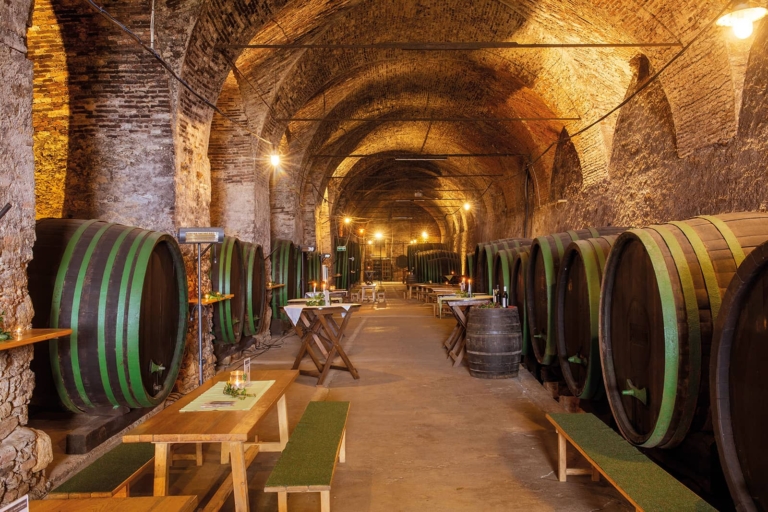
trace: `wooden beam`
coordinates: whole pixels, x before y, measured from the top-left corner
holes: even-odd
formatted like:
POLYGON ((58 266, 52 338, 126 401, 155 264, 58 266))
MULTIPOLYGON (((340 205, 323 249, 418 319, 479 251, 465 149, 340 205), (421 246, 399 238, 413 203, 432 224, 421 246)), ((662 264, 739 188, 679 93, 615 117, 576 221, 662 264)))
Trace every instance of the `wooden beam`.
POLYGON ((472 42, 393 42, 371 43, 293 43, 271 44, 219 45, 215 48, 222 49, 267 49, 271 50, 286 49, 372 50, 400 50, 423 51, 472 51, 488 49, 507 49, 512 50, 535 49, 562 48, 589 49, 594 48, 644 48, 665 47, 683 47, 681 42, 672 42, 648 43, 641 42, 623 43, 519 43, 511 41, 476 41, 472 42))
POLYGON ((430 118, 420 117, 372 118, 338 118, 330 117, 322 118, 308 117, 300 118, 276 118, 276 121, 285 122, 376 122, 384 123, 393 122, 433 122, 456 123, 497 122, 521 122, 544 121, 580 121, 581 117, 506 117, 498 118, 480 117, 476 118, 462 117, 434 117, 430 118))

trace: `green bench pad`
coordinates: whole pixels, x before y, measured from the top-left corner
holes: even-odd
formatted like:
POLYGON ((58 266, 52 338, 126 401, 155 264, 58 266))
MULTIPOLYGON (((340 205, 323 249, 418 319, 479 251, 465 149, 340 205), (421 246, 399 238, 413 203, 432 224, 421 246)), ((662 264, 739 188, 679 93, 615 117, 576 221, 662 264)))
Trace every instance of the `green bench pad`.
POLYGON ((106 493, 111 492, 132 475, 147 462, 154 457, 154 446, 150 443, 131 443, 129 444, 121 444, 94 461, 92 463, 52 491, 52 493, 106 493))
POLYGON ((613 481, 643 509, 649 511, 717 511, 713 507, 657 465, 604 423, 592 414, 578 414, 561 413, 549 415, 564 433, 568 435, 613 481))
POLYGON ((266 483, 265 487, 316 486, 330 486, 332 479, 340 442, 344 431, 350 406, 349 402, 313 402, 309 403, 301 419, 295 428, 277 464, 266 483))

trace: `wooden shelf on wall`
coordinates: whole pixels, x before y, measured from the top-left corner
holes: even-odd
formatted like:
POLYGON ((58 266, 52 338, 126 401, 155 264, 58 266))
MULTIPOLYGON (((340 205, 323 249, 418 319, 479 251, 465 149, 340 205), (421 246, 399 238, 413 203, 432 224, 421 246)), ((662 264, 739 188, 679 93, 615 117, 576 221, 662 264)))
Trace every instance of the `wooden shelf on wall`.
POLYGON ((0 341, 0 350, 8 350, 14 348, 48 340, 57 338, 62 336, 66 336, 72 333, 72 329, 66 328, 68 329, 31 329, 24 331, 22 335, 19 337, 14 336, 12 339, 4 341, 0 341))
MULTIPOLYGON (((221 297, 205 299, 207 298, 202 298, 202 305, 209 305, 226 300, 231 300, 234 296, 234 294, 226 294, 221 297)), ((197 298, 190 298, 189 303, 194 305, 198 304, 197 298)))
POLYGON ((282 283, 274 283, 272 284, 267 286, 266 288, 267 290, 271 290, 283 287, 286 285, 282 283))

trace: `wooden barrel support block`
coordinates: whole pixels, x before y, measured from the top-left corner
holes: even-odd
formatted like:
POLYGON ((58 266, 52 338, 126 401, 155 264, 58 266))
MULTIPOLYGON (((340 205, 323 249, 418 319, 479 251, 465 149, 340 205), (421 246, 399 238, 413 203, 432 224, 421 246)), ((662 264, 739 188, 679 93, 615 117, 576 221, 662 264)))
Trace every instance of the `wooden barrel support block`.
POLYGON ((709 361, 713 327, 721 308, 721 298, 738 266, 757 245, 768 240, 768 213, 733 213, 724 215, 697 217, 689 220, 627 231, 617 238, 606 264, 601 296, 600 321, 601 361, 609 403, 622 434, 632 443, 645 447, 671 448, 679 444, 691 429, 697 430, 703 427, 709 415, 709 361))
POLYGON ((518 313, 516 308, 482 308, 474 307, 469 312, 466 333, 466 348, 467 360, 470 374, 474 377, 486 379, 498 379, 514 377, 518 374, 521 355, 521 331, 518 313))
POLYGON ((558 280, 555 310, 556 314, 556 333, 559 362, 565 381, 573 395, 582 399, 591 399, 603 394, 602 373, 599 352, 599 306, 601 282, 606 261, 616 235, 603 237, 574 241, 566 248, 561 264, 558 280))
POLYGON ((51 327, 72 328, 73 334, 49 342, 49 357, 52 380, 65 407, 74 412, 82 412, 101 407, 153 407, 161 403, 173 388, 181 364, 187 320, 187 286, 185 266, 176 239, 166 234, 94 220, 44 219, 37 223, 33 258, 28 270, 31 296, 37 313, 35 323, 39 326, 47 323, 51 327))
POLYGON ((765 367, 768 355, 768 243, 764 243, 750 253, 739 267, 724 296, 714 332, 710 374, 710 393, 714 428, 721 465, 732 497, 738 510, 768 510, 768 469, 765 464, 766 444, 765 427, 768 423, 768 408, 760 405, 768 394, 768 381, 765 377, 765 367))
POLYGON ((223 243, 214 245, 211 251, 211 286, 213 291, 228 295, 235 295, 229 300, 220 301, 213 304, 213 330, 216 343, 235 344, 239 342, 244 330, 246 294, 246 271, 241 243, 235 237, 225 237, 223 243))
POLYGON ((573 241, 621 233, 625 228, 602 227, 600 228, 590 228, 553 234, 536 238, 531 246, 530 257, 526 280, 526 303, 533 350, 538 362, 543 365, 550 365, 557 359, 557 352, 555 326, 555 296, 560 263, 566 247, 573 241))

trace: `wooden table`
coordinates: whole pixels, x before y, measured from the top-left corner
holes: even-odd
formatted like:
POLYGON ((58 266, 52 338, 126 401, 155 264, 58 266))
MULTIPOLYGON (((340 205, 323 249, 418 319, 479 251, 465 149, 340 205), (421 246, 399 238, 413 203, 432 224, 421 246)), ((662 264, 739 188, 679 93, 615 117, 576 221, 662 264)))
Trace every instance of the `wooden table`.
POLYGON ((98 498, 51 500, 30 500, 30 511, 35 512, 193 512, 196 508, 198 501, 197 496, 177 496, 173 497, 143 497, 121 498, 98 498))
POLYGON ((444 347, 448 350, 448 357, 454 360, 453 367, 458 366, 461 362, 465 354, 466 329, 467 319, 467 311, 473 306, 481 305, 489 303, 493 297, 489 295, 476 295, 472 298, 443 298, 443 302, 447 302, 457 322, 453 330, 444 343, 444 347))
POLYGON ((370 301, 373 302, 375 301, 375 297, 376 285, 362 285, 361 288, 361 294, 360 301, 365 303, 366 299, 366 291, 370 291, 370 297, 371 295, 370 301))
POLYGON ((341 344, 345 331, 354 312, 360 309, 360 304, 349 304, 325 306, 305 306, 298 304, 285 306, 284 311, 294 325, 297 333, 302 338, 302 344, 292 369, 297 370, 304 356, 309 355, 318 370, 301 370, 302 374, 318 377, 318 384, 322 386, 331 368, 350 372, 354 379, 359 379, 359 374, 345 352, 341 344), (312 348, 313 341, 319 348, 325 359, 323 364, 312 348), (343 361, 345 366, 333 365, 333 360, 338 355, 343 361), (343 319, 339 325, 334 318, 333 314, 339 314, 343 319))
POLYGON ((259 399, 250 410, 242 411, 217 411, 179 412, 182 408, 217 383, 228 380, 229 372, 221 373, 123 436, 123 443, 151 442, 155 444, 154 496, 167 496, 169 487, 168 478, 171 459, 170 455, 171 445, 178 443, 222 443, 222 454, 228 451, 231 461, 236 512, 249 512, 245 453, 246 443, 253 441, 247 448, 259 451, 282 451, 287 443, 289 434, 285 393, 300 373, 294 370, 262 370, 251 371, 250 380, 275 380, 274 384, 259 399), (255 435, 258 422, 277 404, 279 431, 279 441, 270 443, 257 442, 255 435))

